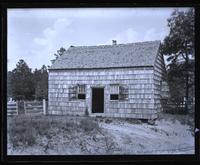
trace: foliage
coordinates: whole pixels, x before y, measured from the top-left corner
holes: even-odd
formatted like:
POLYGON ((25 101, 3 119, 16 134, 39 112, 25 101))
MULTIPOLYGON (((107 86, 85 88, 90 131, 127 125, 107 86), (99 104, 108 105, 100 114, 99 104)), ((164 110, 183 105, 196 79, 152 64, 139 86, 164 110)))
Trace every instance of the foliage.
POLYGON ((35 99, 39 100, 43 99, 47 99, 48 97, 48 75, 47 68, 44 64, 40 70, 35 69, 34 74, 33 72, 34 76, 35 92, 35 99))
POLYGON ((191 87, 194 88, 194 63, 195 62, 190 59, 194 57, 194 10, 195 9, 191 8, 190 9, 186 11, 182 11, 176 10, 172 13, 170 18, 167 20, 169 29, 170 30, 168 36, 165 37, 164 41, 161 45, 161 53, 168 56, 167 61, 170 62, 168 66, 168 81, 170 88, 171 95, 173 100, 176 102, 181 98, 186 97, 186 110, 187 108, 189 97, 193 97, 195 95, 191 96, 190 96, 189 91, 191 87))
POLYGON ((24 60, 20 59, 18 63, 17 62, 16 68, 11 71, 7 72, 7 93, 8 97, 11 97, 18 101, 21 100, 30 100, 37 99, 39 100, 44 99, 48 99, 48 75, 47 68, 44 64, 41 69, 35 69, 35 71, 33 73, 31 70, 24 60))
POLYGON ((172 105, 169 104, 165 110, 164 111, 165 113, 172 114, 177 114, 186 115, 187 113, 186 109, 184 107, 180 107, 180 106, 174 104, 172 105))
POLYGON ((180 11, 176 10, 172 13, 170 18, 166 21, 168 21, 168 26, 170 29, 168 36, 166 36, 162 45, 161 44, 162 50, 161 48, 163 54, 171 56, 167 59, 171 61, 176 61, 178 57, 178 56, 182 56, 185 60, 186 59, 188 54, 194 55, 194 10, 195 9, 191 8, 187 11, 180 11))
POLYGON ((22 100, 27 99, 27 100, 35 98, 33 97, 34 91, 34 85, 32 79, 32 74, 31 70, 28 66, 25 61, 21 59, 17 64, 15 69, 13 69, 12 74, 12 76, 10 78, 10 88, 12 91, 12 92, 14 99, 18 100, 22 100))
POLYGON ((7 97, 13 97, 12 88, 12 83, 11 85, 12 80, 11 82, 12 74, 12 73, 13 72, 9 71, 7 73, 7 97))
POLYGON ((52 65, 55 61, 55 60, 59 59, 57 58, 63 55, 66 50, 65 48, 61 47, 58 51, 57 49, 57 53, 54 53, 55 59, 51 60, 52 61, 52 65))

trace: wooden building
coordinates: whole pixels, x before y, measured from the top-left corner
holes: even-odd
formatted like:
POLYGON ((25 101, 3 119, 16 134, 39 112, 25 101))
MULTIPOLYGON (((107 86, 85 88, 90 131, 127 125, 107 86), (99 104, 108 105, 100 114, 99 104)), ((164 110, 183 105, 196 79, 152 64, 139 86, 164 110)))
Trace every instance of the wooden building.
POLYGON ((162 109, 160 100, 161 100, 162 83, 166 75, 164 60, 161 54, 159 53, 160 41, 153 41, 124 44, 118 44, 114 40, 112 45, 88 46, 71 46, 63 55, 59 57, 49 69, 49 73, 48 110, 48 114, 63 115, 84 115, 87 109, 89 116, 119 117, 126 118, 151 119, 156 119, 159 113, 162 109))

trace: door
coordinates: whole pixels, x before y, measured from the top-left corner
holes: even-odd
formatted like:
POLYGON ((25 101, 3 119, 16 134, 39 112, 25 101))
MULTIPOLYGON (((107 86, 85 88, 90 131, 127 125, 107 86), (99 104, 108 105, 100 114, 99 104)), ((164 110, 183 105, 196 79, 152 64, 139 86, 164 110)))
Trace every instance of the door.
POLYGON ((92 88, 92 113, 103 113, 104 111, 104 88, 92 88))

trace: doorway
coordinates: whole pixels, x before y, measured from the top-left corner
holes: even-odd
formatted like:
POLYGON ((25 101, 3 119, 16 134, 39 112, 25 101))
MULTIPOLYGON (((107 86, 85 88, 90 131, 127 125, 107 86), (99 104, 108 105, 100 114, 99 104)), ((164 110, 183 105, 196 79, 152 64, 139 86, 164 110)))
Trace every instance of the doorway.
POLYGON ((92 88, 92 113, 104 113, 104 88, 92 88))

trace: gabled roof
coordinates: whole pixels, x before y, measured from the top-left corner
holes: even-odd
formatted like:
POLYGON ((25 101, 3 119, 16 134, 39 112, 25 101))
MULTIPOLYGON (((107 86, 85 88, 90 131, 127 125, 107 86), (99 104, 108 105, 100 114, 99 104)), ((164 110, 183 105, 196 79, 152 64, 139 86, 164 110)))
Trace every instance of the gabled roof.
POLYGON ((125 44, 110 45, 90 46, 71 46, 63 55, 58 58, 50 68, 51 69, 74 69, 105 68, 126 67, 149 66, 153 66, 158 52, 159 51, 160 41, 150 41, 146 42, 141 42, 125 44))

